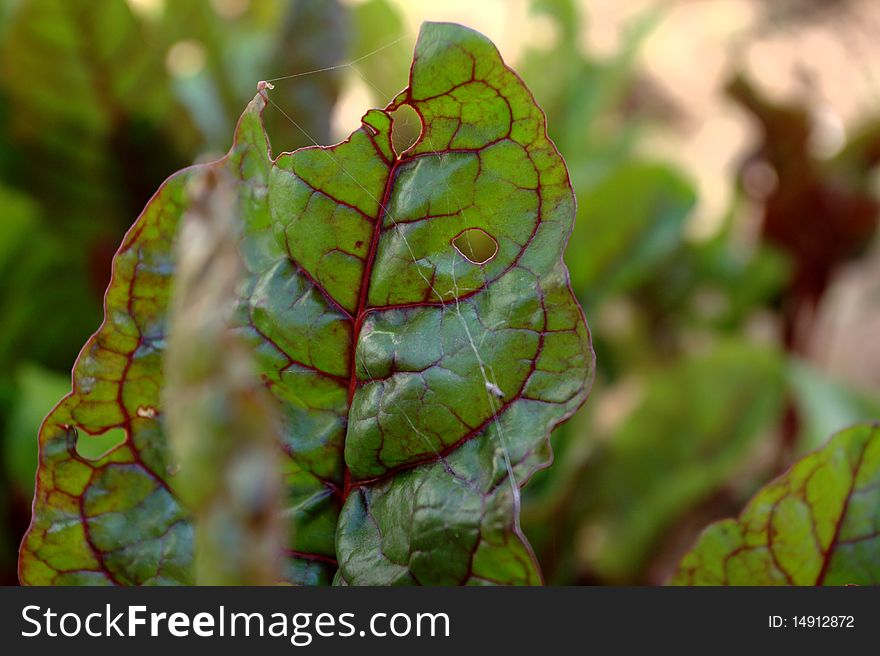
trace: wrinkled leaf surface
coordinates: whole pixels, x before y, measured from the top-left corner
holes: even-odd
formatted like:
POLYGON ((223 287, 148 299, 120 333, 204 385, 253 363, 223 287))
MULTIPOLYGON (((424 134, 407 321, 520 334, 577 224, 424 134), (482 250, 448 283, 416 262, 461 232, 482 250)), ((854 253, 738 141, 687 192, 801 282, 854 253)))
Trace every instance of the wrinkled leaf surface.
MULTIPOLYGON (((485 37, 458 25, 428 23, 423 26, 415 51, 409 86, 384 110, 367 111, 359 129, 337 146, 306 148, 272 158, 261 120, 266 90, 256 96, 241 119, 232 151, 217 164, 237 178, 242 253, 247 272, 236 314, 238 331, 254 349, 262 376, 281 408, 287 519, 289 523, 287 580, 303 583, 391 584, 540 583, 540 574, 518 526, 518 490, 536 469, 550 463, 549 432, 583 403, 592 375, 592 351, 582 314, 570 291, 561 253, 572 228, 574 200, 564 163, 546 134, 544 116, 527 89, 485 37), (419 112, 424 130, 413 147, 399 155, 392 150, 390 113, 405 103, 419 112), (475 229, 495 241, 495 254, 478 264, 467 257, 459 237, 475 229)), ((161 399, 168 299, 174 272, 173 248, 180 218, 187 206, 186 184, 199 167, 174 175, 161 188, 126 237, 115 261, 103 325, 83 350, 74 371, 74 389, 44 422, 34 520, 21 552, 21 578, 24 583, 185 583, 192 580, 192 527, 187 509, 179 502, 163 430, 161 399), (74 441, 122 427, 127 442, 95 462, 76 456, 74 441)))

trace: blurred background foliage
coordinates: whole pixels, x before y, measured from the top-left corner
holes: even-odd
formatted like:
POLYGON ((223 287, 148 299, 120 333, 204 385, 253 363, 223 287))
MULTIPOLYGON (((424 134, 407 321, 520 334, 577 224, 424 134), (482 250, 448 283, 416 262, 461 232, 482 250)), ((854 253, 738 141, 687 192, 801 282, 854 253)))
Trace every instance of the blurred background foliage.
MULTIPOLYGON (((880 254, 876 233, 880 185, 880 48, 870 36, 880 29, 880 8, 874 0, 632 0, 525 0, 433 3, 384 0, 0 0, 0 583, 15 583, 16 548, 29 519, 39 422, 69 388, 69 370, 80 347, 99 324, 113 250, 148 199, 168 173, 226 151, 234 122, 262 79, 278 78, 267 122, 275 152, 342 139, 368 107, 385 105, 404 84, 418 23, 424 19, 458 20, 488 34, 532 89, 548 116, 550 134, 566 159, 580 206, 567 257, 574 289, 591 323, 598 359, 598 376, 587 406, 554 436, 556 463, 526 487, 522 521, 550 584, 653 584, 665 582, 674 563, 708 521, 737 512, 756 489, 830 434, 856 421, 880 418, 880 254)), ((412 116, 399 116, 401 139, 414 139, 420 126, 412 116)))

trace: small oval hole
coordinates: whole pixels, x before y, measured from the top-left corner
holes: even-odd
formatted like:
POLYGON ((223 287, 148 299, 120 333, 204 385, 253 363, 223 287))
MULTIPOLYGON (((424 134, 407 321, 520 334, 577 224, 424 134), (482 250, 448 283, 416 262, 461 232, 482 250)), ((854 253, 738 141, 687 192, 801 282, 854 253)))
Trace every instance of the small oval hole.
POLYGON ((391 131, 391 135, 392 147, 396 155, 399 156, 418 141, 422 131, 422 125, 420 117, 414 108, 408 104, 404 104, 391 113, 392 122, 391 131))
POLYGON ((470 228, 463 231, 452 240, 452 244, 459 253, 469 261, 475 264, 482 265, 490 261, 498 253, 498 243, 493 237, 480 228, 470 228))
POLYGON ((121 445, 126 442, 127 436, 126 431, 122 428, 112 428, 100 434, 95 435, 91 435, 82 431, 78 431, 75 448, 77 454, 84 459, 92 461, 99 460, 121 445))

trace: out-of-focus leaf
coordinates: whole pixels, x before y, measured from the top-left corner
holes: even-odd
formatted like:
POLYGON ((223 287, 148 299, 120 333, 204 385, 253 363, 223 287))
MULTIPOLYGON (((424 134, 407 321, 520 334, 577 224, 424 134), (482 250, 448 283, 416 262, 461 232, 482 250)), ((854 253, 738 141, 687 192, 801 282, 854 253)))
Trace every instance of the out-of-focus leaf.
POLYGON ((539 15, 547 15, 553 19, 560 35, 560 46, 570 48, 574 46, 579 36, 579 30, 581 22, 578 7, 573 0, 531 0, 530 5, 530 12, 539 15))
MULTIPOLYGON (((272 64, 284 75, 329 68, 345 63, 349 50, 349 9, 337 0, 301 0, 288 5, 272 64), (327 43, 334 43, 333 47, 327 47, 327 43)), ((341 88, 342 70, 329 70, 319 74, 304 76, 278 82, 274 98, 307 134, 295 126, 279 111, 268 116, 268 130, 278 144, 288 151, 297 147, 329 142, 332 112, 341 88)), ((406 61, 406 53, 400 53, 402 61, 406 61)))
POLYGON ((13 360, 23 358, 54 367, 66 366, 100 317, 101 293, 107 282, 111 254, 123 231, 168 172, 189 162, 182 154, 193 149, 194 142, 187 115, 181 112, 170 93, 164 67, 164 49, 155 46, 124 0, 107 0, 99 10, 88 0, 33 0, 12 3, 0 46, 0 97, 4 112, 1 141, 11 147, 11 154, 4 153, 4 181, 31 195, 39 204, 39 215, 30 228, 26 249, 17 250, 13 276, 4 272, 2 347, 13 360))
MULTIPOLYGON (((266 114, 267 129, 279 151, 328 141, 334 106, 342 84, 344 70, 332 68, 344 64, 347 55, 352 9, 336 0, 298 0, 287 2, 243 3, 237 11, 234 4, 223 10, 209 0, 163 3, 157 30, 170 59, 180 53, 185 69, 187 58, 198 52, 198 63, 173 75, 171 84, 174 94, 189 111, 207 143, 214 151, 224 147, 242 105, 250 99, 256 79, 294 77, 279 81, 273 99, 291 119, 277 111, 266 114)), ((405 61, 408 53, 401 53, 405 61)))
MULTIPOLYGON (((27 148, 28 156, 19 162, 18 177, 34 181, 52 211, 56 225, 68 225, 74 220, 81 235, 108 235, 106 221, 95 221, 95 216, 130 216, 137 212, 167 172, 167 167, 186 164, 179 152, 187 134, 187 118, 175 104, 166 81, 162 49, 147 47, 144 32, 124 0, 107 0, 98 12, 89 0, 36 0, 16 4, 2 47, 0 82, 10 105, 10 131, 16 142, 27 148)), ((115 241, 119 233, 109 232, 115 241)))
MULTIPOLYGON (((555 538, 557 543, 577 539, 581 562, 561 565, 585 571, 603 583, 638 583, 660 541, 680 518, 721 488, 754 457, 758 439, 777 419, 781 409, 783 390, 783 363, 775 353, 742 343, 726 343, 712 353, 657 370, 648 381, 638 404, 614 433, 601 442, 593 429, 594 452, 579 475, 572 478, 573 491, 555 490, 557 498, 548 500, 554 518, 530 512, 530 524, 549 525, 564 522, 562 530, 571 532, 555 538)), ((548 548, 552 548, 553 536, 547 536, 548 548)))
POLYGON ((354 42, 351 51, 353 57, 360 60, 355 64, 356 70, 364 81, 377 103, 385 104, 400 90, 391 86, 406 78, 407 54, 411 49, 411 38, 408 38, 405 24, 398 10, 387 0, 368 0, 353 7, 353 22, 355 27, 354 42))
MULTIPOLYGON (((271 159, 260 116, 266 101, 261 91, 241 118, 232 152, 210 168, 228 170, 237 180, 246 274, 235 323, 254 349, 261 374, 278 401, 282 415, 282 462, 292 534, 286 542, 294 582, 321 582, 334 573, 339 584, 537 583, 541 578, 518 525, 518 489, 550 458, 549 431, 584 402, 592 374, 592 353, 584 318, 568 286, 562 251, 572 226, 574 201, 563 161, 546 136, 543 115, 527 89, 485 37, 455 24, 425 23, 417 43, 409 85, 386 110, 370 110, 348 140, 330 148, 306 148, 271 159), (411 149, 397 156, 391 149, 391 112, 402 104, 411 104, 422 117, 425 132, 411 149), (464 234, 481 230, 497 247, 478 264, 464 234)), ((183 186, 198 168, 170 177, 128 234, 116 257, 103 326, 86 346, 74 370, 74 390, 44 422, 34 522, 21 552, 22 580, 27 583, 175 583, 192 581, 191 523, 170 482, 161 407, 168 293, 174 270, 172 248, 180 217, 188 205, 183 186), (125 428, 127 442, 94 463, 77 457, 71 443, 112 428, 125 428)))
POLYGON ((27 363, 18 368, 14 381, 16 390, 13 409, 3 436, 4 464, 7 469, 7 476, 25 497, 33 493, 34 477, 37 467, 37 442, 36 437, 47 409, 69 390, 70 384, 69 376, 50 371, 33 364, 27 363))
POLYGON ((822 448, 799 461, 786 473, 760 490, 736 519, 723 520, 708 527, 692 551, 685 555, 671 583, 679 585, 875 585, 880 583, 880 425, 875 423, 855 426, 837 434, 822 448))
POLYGON ((35 202, 23 194, 14 191, 4 186, 0 186, 0 232, 0 271, 4 271, 17 256, 19 251, 34 228, 38 211, 35 202))
MULTIPOLYGON (((81 336, 88 334, 89 310, 99 305, 91 298, 87 280, 71 275, 65 264, 63 240, 46 226, 38 204, 28 195, 0 185, 0 305, 3 309, 3 320, 0 324, 0 386, 14 375, 17 362, 24 357, 45 365, 65 365, 81 336), (72 307, 77 309, 68 316, 65 310, 72 307), (57 321, 45 321, 46 316, 57 317, 57 321), (40 326, 40 332, 34 330, 35 324, 40 326)), ((0 415, 4 414, 3 400, 5 393, 0 392, 0 415)))
MULTIPOLYGON (((692 280, 696 283, 691 290, 691 304, 704 290, 724 301, 715 312, 705 313, 697 318, 707 324, 719 328, 739 327, 757 308, 765 307, 777 297, 790 275, 790 267, 787 259, 779 250, 761 244, 752 252, 744 252, 742 247, 731 243, 730 231, 728 227, 714 238, 706 242, 697 243, 690 248, 695 267, 692 280)), ((692 306, 692 311, 699 316, 701 308, 692 306)))
POLYGON ((576 249, 571 251, 567 261, 571 272, 573 286, 594 305, 604 297, 630 289, 652 274, 653 267, 674 252, 681 243, 685 221, 695 202, 695 194, 691 185, 676 171, 666 166, 642 163, 630 163, 616 169, 579 199, 585 210, 572 236, 576 249))
POLYGON ((181 229, 166 368, 167 383, 163 398, 167 429, 177 471, 171 486, 192 512, 195 529, 196 583, 202 585, 272 585, 281 580, 280 564, 282 560, 280 504, 281 482, 277 453, 279 427, 271 397, 258 378, 250 350, 232 328, 233 311, 243 270, 238 249, 239 227, 236 212, 236 191, 231 175, 214 171, 192 181, 189 207, 181 229))
POLYGON ((852 389, 803 361, 793 359, 787 366, 788 385, 792 392, 802 426, 798 447, 800 451, 810 451, 820 447, 827 435, 831 434, 843 427, 866 421, 880 421, 880 400, 852 389))
POLYGON ((692 328, 729 332, 740 331, 756 311, 766 310, 785 286, 790 270, 786 257, 772 247, 761 245, 753 249, 744 248, 732 235, 732 220, 728 222, 719 233, 707 240, 685 241, 652 269, 652 275, 645 277, 634 293, 640 303, 654 317, 668 323, 667 333, 679 337, 692 328))
MULTIPOLYGON (((577 38, 580 19, 577 7, 567 0, 541 0, 533 4, 533 11, 549 16, 557 27, 560 38, 553 48, 527 50, 520 67, 521 74, 537 96, 541 98, 548 115, 559 118, 551 127, 550 135, 570 160, 572 182, 578 197, 609 172, 632 156, 633 140, 643 123, 634 116, 625 116, 622 105, 635 80, 635 61, 642 43, 656 23, 658 13, 653 9, 637 16, 622 36, 623 42, 618 52, 608 59, 594 59, 582 52, 577 38)), ((585 215, 583 211, 578 215, 578 221, 585 215)))

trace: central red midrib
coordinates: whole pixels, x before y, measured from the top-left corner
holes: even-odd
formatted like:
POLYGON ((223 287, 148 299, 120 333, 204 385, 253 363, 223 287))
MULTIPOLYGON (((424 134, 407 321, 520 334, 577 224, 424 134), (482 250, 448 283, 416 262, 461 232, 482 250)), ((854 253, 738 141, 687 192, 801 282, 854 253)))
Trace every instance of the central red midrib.
MULTIPOLYGON (((348 407, 350 411, 357 384, 355 353, 367 308, 367 304, 371 275, 381 233, 381 229, 387 209, 397 169, 401 160, 399 156, 394 162, 389 172, 375 221, 369 249, 361 282, 359 297, 353 320, 353 327, 349 358, 350 364, 350 371, 348 395, 348 407)), ((346 501, 351 489, 351 473, 345 461, 343 451, 343 460, 345 468, 344 477, 344 486, 342 494, 342 503, 346 501)))

